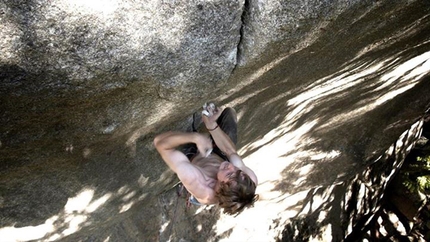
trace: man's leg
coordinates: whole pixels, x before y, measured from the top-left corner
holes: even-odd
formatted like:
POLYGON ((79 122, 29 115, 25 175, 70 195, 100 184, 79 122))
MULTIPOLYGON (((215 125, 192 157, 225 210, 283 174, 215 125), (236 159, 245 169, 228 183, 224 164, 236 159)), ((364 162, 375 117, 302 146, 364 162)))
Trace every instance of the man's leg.
MULTIPOLYGON (((237 116, 236 112, 233 108, 229 107, 224 109, 220 116, 217 120, 217 123, 222 130, 230 137, 234 144, 237 144, 237 116)), ((197 154, 198 150, 195 144, 187 144, 180 150, 191 160, 197 154)), ((193 120, 192 127, 193 132, 198 132, 199 128, 201 124, 201 117, 197 117, 199 116, 196 112, 193 116, 193 120)), ((219 147, 214 147, 214 152, 226 159, 225 155, 217 148, 219 147)))
POLYGON ((220 116, 217 120, 217 122, 219 126, 230 138, 233 142, 235 144, 237 144, 237 116, 236 112, 233 108, 227 107, 229 108, 225 108, 220 116))
MULTIPOLYGON (((235 145, 237 142, 237 115, 234 109, 232 108, 225 108, 219 118, 217 119, 217 123, 222 130, 228 135, 235 145)), ((213 152, 225 160, 228 160, 227 156, 217 147, 215 143, 214 142, 214 147, 213 152)))

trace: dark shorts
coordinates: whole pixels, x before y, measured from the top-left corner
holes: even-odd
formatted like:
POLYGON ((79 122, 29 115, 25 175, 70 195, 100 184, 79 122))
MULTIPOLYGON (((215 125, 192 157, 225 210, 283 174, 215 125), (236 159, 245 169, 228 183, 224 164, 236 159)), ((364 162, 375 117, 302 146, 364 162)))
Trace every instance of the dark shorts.
MULTIPOLYGON (((237 144, 237 116, 236 111, 232 108, 229 107, 224 109, 220 116, 217 120, 217 123, 222 130, 228 135, 234 144, 237 144)), ((186 144, 181 150, 191 161, 198 152, 197 148, 195 144, 186 144)), ((215 142, 213 142, 213 146, 214 148, 212 152, 218 155, 224 159, 224 160, 228 160, 225 154, 216 146, 215 142)))

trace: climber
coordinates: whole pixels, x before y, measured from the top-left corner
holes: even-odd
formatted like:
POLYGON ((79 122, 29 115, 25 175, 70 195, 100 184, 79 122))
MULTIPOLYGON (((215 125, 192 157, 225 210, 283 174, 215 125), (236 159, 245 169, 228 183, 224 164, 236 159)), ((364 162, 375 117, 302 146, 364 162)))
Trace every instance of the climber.
POLYGON ((208 132, 199 133, 194 126, 196 120, 196 115, 194 115, 193 127, 193 132, 167 132, 156 136, 154 140, 154 145, 167 165, 175 172, 182 183, 191 195, 192 202, 203 205, 217 204, 223 208, 224 212, 231 215, 240 213, 246 207, 251 206, 258 197, 255 193, 257 182, 257 178, 254 172, 243 163, 236 150, 237 134, 237 116, 234 108, 226 108, 221 113, 221 109, 212 104, 206 105, 205 103, 201 116, 208 132), (182 151, 178 150, 183 146, 182 151))

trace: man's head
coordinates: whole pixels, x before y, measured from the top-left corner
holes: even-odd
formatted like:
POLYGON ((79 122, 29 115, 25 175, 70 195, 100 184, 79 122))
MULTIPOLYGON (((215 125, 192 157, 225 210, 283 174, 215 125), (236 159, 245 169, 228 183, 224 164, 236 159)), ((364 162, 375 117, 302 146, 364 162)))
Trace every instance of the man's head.
POLYGON ((217 175, 218 181, 219 183, 216 192, 216 196, 219 202, 219 206, 224 209, 224 213, 231 214, 236 214, 241 212, 244 208, 249 206, 253 204, 256 199, 255 191, 256 189, 256 185, 249 176, 239 169, 228 162, 223 162, 217 175))

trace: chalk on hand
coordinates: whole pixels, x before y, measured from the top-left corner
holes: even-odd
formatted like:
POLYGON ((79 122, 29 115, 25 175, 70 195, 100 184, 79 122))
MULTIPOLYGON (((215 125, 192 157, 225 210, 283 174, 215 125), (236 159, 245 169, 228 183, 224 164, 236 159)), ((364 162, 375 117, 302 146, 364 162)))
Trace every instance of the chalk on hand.
POLYGON ((206 115, 204 116, 210 117, 210 113, 206 110, 203 110, 202 113, 202 115, 206 115))

